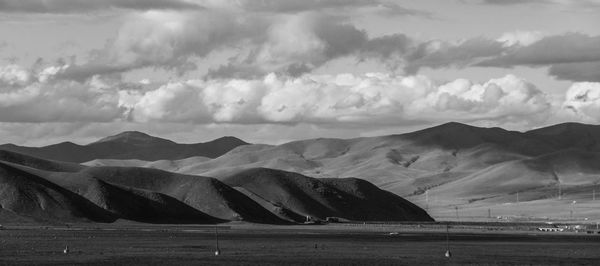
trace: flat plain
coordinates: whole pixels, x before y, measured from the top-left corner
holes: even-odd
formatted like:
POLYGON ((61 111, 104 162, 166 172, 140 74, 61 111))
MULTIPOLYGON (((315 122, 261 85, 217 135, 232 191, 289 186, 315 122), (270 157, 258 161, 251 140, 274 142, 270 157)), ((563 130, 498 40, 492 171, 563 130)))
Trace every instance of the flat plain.
POLYGON ((7 225, 0 232, 0 265, 66 265, 75 264, 98 265, 595 265, 600 261, 600 235, 568 232, 550 233, 489 227, 451 227, 448 241, 452 257, 446 259, 446 234, 444 225, 371 225, 367 224, 278 226, 236 223, 217 226, 221 255, 214 256, 216 240, 214 226, 126 224, 80 224, 49 226, 33 225, 29 226, 7 225), (63 250, 68 244, 70 253, 64 255, 63 250))

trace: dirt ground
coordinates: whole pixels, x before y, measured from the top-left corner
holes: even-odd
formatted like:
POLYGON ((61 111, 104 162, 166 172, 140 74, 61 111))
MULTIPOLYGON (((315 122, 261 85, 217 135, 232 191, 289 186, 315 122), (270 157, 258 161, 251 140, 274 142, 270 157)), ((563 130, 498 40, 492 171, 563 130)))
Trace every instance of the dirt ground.
POLYGON ((219 244, 222 254, 215 257, 215 229, 211 226, 179 226, 159 225, 151 226, 93 225, 51 226, 5 226, 0 232, 0 265, 68 265, 75 264, 98 265, 595 265, 600 261, 600 235, 565 233, 510 232, 497 233, 463 230, 451 232, 449 236, 449 245, 453 256, 449 259, 444 257, 446 246, 446 235, 444 230, 404 230, 400 225, 390 234, 390 228, 370 229, 366 227, 354 228, 335 226, 259 226, 234 224, 219 227, 219 244), (67 244, 70 251, 67 255, 62 252, 67 244))

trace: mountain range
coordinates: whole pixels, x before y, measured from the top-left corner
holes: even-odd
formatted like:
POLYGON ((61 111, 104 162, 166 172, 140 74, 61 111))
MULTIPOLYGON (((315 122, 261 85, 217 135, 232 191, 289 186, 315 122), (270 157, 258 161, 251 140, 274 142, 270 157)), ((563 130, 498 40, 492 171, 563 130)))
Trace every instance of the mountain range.
POLYGON ((0 145, 0 150, 12 151, 42 158, 61 161, 80 163, 95 159, 136 159, 153 161, 162 159, 175 160, 198 156, 210 158, 215 158, 220 156, 234 148, 248 143, 234 137, 224 137, 205 143, 185 144, 181 144, 168 140, 151 136, 144 133, 133 131, 128 131, 113 136, 107 137, 86 145, 80 145, 70 142, 65 142, 43 147, 26 147, 9 144, 0 145))
MULTIPOLYGON (((118 188, 133 188, 164 194, 218 219, 232 220, 235 215, 249 221, 261 220, 236 210, 218 213, 210 212, 181 197, 184 193, 122 181, 133 179, 121 177, 171 176, 175 180, 202 179, 211 180, 212 184, 223 184, 233 189, 231 196, 252 200, 256 205, 239 209, 256 208, 276 215, 261 222, 272 222, 275 218, 287 221, 300 221, 302 215, 343 217, 353 220, 384 219, 375 215, 387 212, 386 218, 398 211, 376 204, 389 197, 397 197, 399 202, 406 199, 429 211, 434 218, 443 218, 454 214, 454 209, 490 214, 490 208, 496 213, 547 216, 563 216, 572 211, 576 200, 582 215, 600 218, 599 208, 595 207, 595 188, 600 181, 600 126, 574 123, 565 123, 524 132, 510 131, 499 128, 483 128, 452 122, 418 131, 395 135, 346 139, 323 138, 295 141, 279 145, 251 144, 232 137, 228 137, 201 144, 179 144, 137 132, 126 132, 83 146, 65 143, 43 147, 23 147, 7 144, 0 148, 17 154, 48 159, 45 171, 91 176, 118 188), (333 186, 337 193, 344 193, 353 197, 342 202, 310 201, 320 195, 335 195, 328 191, 333 186), (347 206, 365 206, 356 210, 347 206)), ((407 219, 406 214, 398 214, 394 219, 407 219)), ((48 176, 37 172, 37 176, 48 176)), ((77 192, 84 189, 70 189, 77 192)))

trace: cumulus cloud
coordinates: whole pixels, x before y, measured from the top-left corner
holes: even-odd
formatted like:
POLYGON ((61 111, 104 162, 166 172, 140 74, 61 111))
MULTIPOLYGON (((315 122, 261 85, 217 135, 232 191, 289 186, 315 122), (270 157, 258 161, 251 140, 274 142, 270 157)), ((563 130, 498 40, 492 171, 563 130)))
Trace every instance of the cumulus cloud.
POLYGON ((488 123, 530 125, 544 124, 557 114, 570 119, 596 122, 600 98, 600 83, 577 83, 570 88, 564 98, 564 102, 558 102, 524 79, 511 75, 479 83, 464 79, 441 83, 423 75, 401 75, 385 73, 324 75, 306 74, 296 77, 287 75, 269 74, 259 78, 239 79, 220 79, 171 81, 164 84, 143 82, 125 83, 121 79, 97 75, 82 81, 58 78, 69 65, 63 64, 28 69, 13 65, 0 67, 0 122, 22 123, 41 122, 93 123, 100 122, 131 122, 146 124, 180 123, 202 125, 219 124, 242 125, 293 125, 304 124, 337 127, 359 127, 371 126, 377 128, 420 123, 428 124, 455 120, 471 123, 488 123))
POLYGON ((494 79, 482 84, 473 83, 467 80, 458 80, 440 85, 425 76, 395 76, 378 73, 359 76, 350 74, 328 75, 304 75, 298 78, 278 76, 272 73, 261 79, 214 80, 208 81, 195 80, 168 84, 147 93, 133 106, 133 117, 136 121, 244 123, 261 123, 372 124, 393 124, 417 120, 438 121, 462 119, 472 121, 500 118, 510 120, 527 120, 531 122, 544 119, 551 107, 546 95, 530 83, 511 75, 498 79, 494 79))
POLYGON ((597 123, 600 119, 600 83, 596 82, 578 82, 580 83, 575 83, 567 90, 563 107, 569 111, 573 112, 579 118, 584 121, 597 123))
MULTIPOLYGON (((312 10, 300 12, 278 12, 268 15, 252 12, 237 12, 228 7, 207 10, 185 11, 152 10, 144 12, 138 12, 127 15, 115 38, 111 39, 103 49, 93 51, 87 63, 81 64, 70 64, 69 68, 63 70, 62 76, 80 81, 97 74, 106 74, 119 73, 146 67, 153 67, 173 70, 180 74, 196 69, 196 62, 212 54, 225 51, 233 54, 225 63, 210 70, 208 77, 257 77, 272 72, 295 75, 299 75, 313 70, 335 59, 342 57, 355 57, 361 60, 372 58, 385 59, 387 65, 396 68, 401 64, 392 62, 386 55, 394 54, 396 59, 404 59, 408 45, 417 50, 417 45, 406 36, 399 34, 373 38, 369 38, 366 32, 354 26, 348 16, 333 15, 312 10)), ((296 5, 300 9, 318 9, 334 5, 337 1, 322 1, 294 3, 284 1, 260 2, 268 6, 280 6, 286 10, 296 5)), ((342 6, 368 6, 374 1, 350 1, 342 6)), ((241 5, 260 6, 255 0, 245 4, 242 0, 241 5)), ((392 7, 396 4, 374 2, 379 5, 392 7)))
POLYGON ((474 84, 468 80, 460 79, 440 86, 425 97, 414 102, 413 114, 417 117, 433 119, 440 116, 447 119, 453 116, 472 121, 483 120, 497 120, 512 121, 527 120, 531 123, 538 123, 546 120, 551 110, 551 103, 547 95, 530 83, 513 75, 508 75, 498 79, 492 79, 482 84, 474 84))
POLYGON ((51 77, 58 72, 57 67, 48 67, 36 72, 32 70, 12 65, 0 68, 0 122, 53 122, 57 121, 70 122, 107 122, 112 121, 122 115, 124 108, 118 105, 119 98, 115 90, 98 78, 93 78, 84 83, 67 80, 56 81, 51 77))
POLYGON ((237 17, 232 13, 217 11, 199 11, 181 12, 152 10, 146 12, 130 14, 120 28, 115 38, 108 43, 104 49, 92 51, 88 64, 72 65, 63 72, 62 77, 81 80, 97 74, 108 74, 125 72, 130 70, 147 67, 157 67, 175 71, 180 74, 195 69, 194 59, 206 57, 210 53, 227 49, 232 49, 254 41, 264 36, 263 29, 268 26, 264 18, 249 16, 237 17))
POLYGON ((4 91, 0 92, 0 121, 5 122, 52 122, 56 121, 71 122, 109 122, 121 116, 123 110, 118 105, 118 99, 117 95, 99 91, 99 89, 90 84, 82 84, 72 81, 62 81, 64 82, 50 84, 34 83, 18 89, 6 92, 4 91))
POLYGON ((22 66, 11 64, 13 65, 9 65, 0 67, 0 86, 10 86, 21 85, 25 84, 29 82, 31 78, 31 74, 28 70, 21 67, 22 66))
POLYGON ((304 13, 300 14, 279 16, 270 22, 270 26, 264 34, 264 38, 259 38, 255 45, 249 48, 248 52, 233 57, 227 65, 210 71, 209 77, 228 77, 232 76, 249 77, 274 72, 297 75, 307 72, 316 68, 335 58, 351 55, 358 52, 368 39, 366 32, 360 30, 340 18, 313 13, 304 13))
MULTIPOLYGON (((95 75, 115 74, 146 67, 162 68, 182 74, 195 69, 198 61, 216 53, 223 52, 231 57, 208 70, 206 78, 256 78, 273 72, 280 74, 296 76, 311 72, 336 59, 346 57, 358 61, 377 60, 393 71, 401 71, 405 74, 416 74, 423 67, 435 68, 464 67, 475 65, 484 66, 509 67, 515 65, 540 65, 560 61, 564 63, 592 60, 598 46, 595 37, 579 34, 572 34, 541 38, 541 33, 518 31, 507 33, 495 40, 481 37, 455 41, 431 40, 418 40, 400 33, 373 37, 352 23, 348 16, 313 11, 335 5, 336 1, 310 1, 301 3, 284 1, 217 2, 205 1, 203 5, 210 6, 211 10, 179 11, 153 10, 128 14, 115 37, 105 47, 92 53, 89 62, 82 64, 70 63, 68 67, 61 70, 57 78, 83 81, 95 75), (266 15, 254 12, 237 12, 232 6, 244 9, 252 8, 273 10, 274 14, 266 15), (558 53, 546 52, 541 48, 549 46, 555 49, 570 50, 558 53), (304 10, 297 13, 291 10, 304 10)), ((373 1, 360 1, 345 2, 346 7, 366 6, 373 1)), ((375 2, 381 5, 388 5, 383 2, 375 2)))
POLYGON ((0 12, 35 13, 66 13, 85 12, 112 9, 130 9, 139 10, 162 9, 197 9, 201 6, 188 1, 176 0, 86 0, 4 0, 0 0, 0 12))
MULTIPOLYGON (((187 0, 151 1, 129 0, 80 1, 74 0, 22 1, 0 0, 0 9, 25 12, 67 12, 114 8, 127 8, 137 10, 124 15, 123 22, 115 37, 110 40, 104 48, 91 52, 87 61, 82 63, 71 62, 56 70, 54 78, 84 82, 96 75, 109 75, 118 74, 141 68, 159 68, 181 74, 197 69, 197 63, 212 55, 223 53, 230 57, 218 62, 212 62, 205 78, 256 78, 272 73, 296 76, 312 72, 339 58, 351 58, 358 62, 374 60, 386 66, 388 70, 403 74, 415 75, 423 68, 461 68, 473 66, 498 67, 508 68, 516 66, 549 67, 550 73, 558 78, 579 81, 594 81, 598 78, 588 67, 595 68, 600 60, 600 36, 593 36, 577 33, 549 36, 533 31, 515 31, 505 33, 497 39, 478 37, 456 41, 436 40, 419 40, 400 33, 380 36, 371 36, 353 23, 351 10, 364 9, 394 10, 399 14, 411 15, 411 11, 392 1, 380 0, 319 0, 297 1, 287 0, 243 1, 187 0), (342 14, 327 11, 340 9, 348 11, 342 14), (204 8, 188 9, 189 5, 204 8)), ((521 1, 507 1, 513 3, 521 1)))

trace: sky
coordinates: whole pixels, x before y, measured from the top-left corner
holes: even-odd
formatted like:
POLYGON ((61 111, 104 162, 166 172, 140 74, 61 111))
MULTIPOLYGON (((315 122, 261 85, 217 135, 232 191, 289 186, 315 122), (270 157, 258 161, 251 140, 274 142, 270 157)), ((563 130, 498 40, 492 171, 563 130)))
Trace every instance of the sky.
POLYGON ((250 142, 276 144, 294 140, 324 137, 349 138, 404 133, 452 121, 481 126, 523 131, 564 122, 600 124, 600 0, 303 0, 0 0, 0 143, 38 146, 67 141, 83 144, 127 130, 135 130, 185 143, 202 142, 224 136, 235 136, 250 142))

